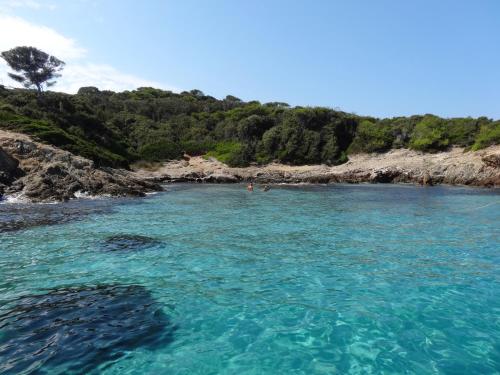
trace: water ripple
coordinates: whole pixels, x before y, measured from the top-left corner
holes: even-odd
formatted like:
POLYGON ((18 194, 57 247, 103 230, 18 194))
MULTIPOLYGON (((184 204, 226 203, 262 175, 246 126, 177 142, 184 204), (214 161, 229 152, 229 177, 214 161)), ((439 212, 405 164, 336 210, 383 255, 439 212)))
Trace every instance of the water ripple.
MULTIPOLYGON (((164 326, 177 328, 173 342, 168 327, 152 345, 136 336, 124 349, 111 350, 105 361, 89 355, 82 367, 101 374, 317 374, 356 374, 403 373, 434 374, 495 374, 500 367, 500 254, 498 250, 500 213, 496 204, 498 193, 490 190, 439 187, 421 188, 406 186, 277 186, 266 193, 248 193, 243 185, 178 185, 169 191, 136 201, 111 203, 108 209, 81 215, 79 220, 62 220, 59 225, 35 226, 19 231, 4 231, 0 238, 0 309, 10 325, 0 329, 0 340, 12 340, 11 352, 0 353, 0 366, 23 364, 24 352, 45 356, 58 346, 58 362, 36 363, 37 371, 51 373, 81 365, 71 345, 60 345, 69 331, 60 330, 40 296, 40 288, 50 291, 71 290, 67 285, 142 285, 140 290, 120 289, 120 299, 89 291, 99 303, 120 306, 119 300, 146 308, 142 313, 122 315, 110 306, 110 314, 124 320, 132 333, 155 324, 154 311, 165 311, 164 326), (19 331, 7 331, 18 315, 32 322, 19 331), (18 303, 36 312, 30 315, 22 309, 8 316, 18 303), (102 251, 107 243, 117 240, 116 251, 102 251), (38 340, 36 325, 49 328, 38 340)), ((54 311, 73 324, 72 315, 98 317, 98 310, 66 311, 56 292, 54 311)), ((125 332, 130 330, 95 322, 98 331, 82 337, 89 342, 100 337, 97 332, 125 332)), ((69 292, 67 299, 78 301, 78 292, 69 292)), ((10 213, 4 209, 0 222, 10 213)))

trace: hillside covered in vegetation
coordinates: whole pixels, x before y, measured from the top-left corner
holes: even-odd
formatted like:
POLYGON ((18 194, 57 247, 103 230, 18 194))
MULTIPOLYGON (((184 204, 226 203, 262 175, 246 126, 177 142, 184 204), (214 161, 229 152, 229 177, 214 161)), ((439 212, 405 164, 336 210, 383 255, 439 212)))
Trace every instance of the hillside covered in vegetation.
POLYGON ((117 93, 90 87, 81 88, 75 95, 47 91, 40 97, 33 91, 21 89, 8 89, 0 86, 0 128, 28 134, 44 142, 93 160, 100 166, 127 167, 138 160, 159 161, 180 158, 183 153, 212 156, 231 166, 246 166, 252 163, 264 164, 274 160, 293 165, 322 163, 332 165, 344 163, 350 154, 365 152, 382 152, 395 148, 407 148, 428 152, 445 150, 455 145, 477 150, 500 142, 500 122, 485 118, 459 118, 445 119, 431 115, 381 119, 356 115, 321 107, 294 107, 278 102, 261 104, 257 101, 245 102, 231 95, 220 100, 195 90, 179 94, 152 88, 145 88, 117 93))

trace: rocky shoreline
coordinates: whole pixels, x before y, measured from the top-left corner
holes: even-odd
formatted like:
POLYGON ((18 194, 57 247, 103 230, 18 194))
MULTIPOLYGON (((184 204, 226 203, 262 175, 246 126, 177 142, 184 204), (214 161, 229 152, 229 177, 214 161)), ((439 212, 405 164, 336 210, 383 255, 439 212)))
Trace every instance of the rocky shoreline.
POLYGON ((500 146, 493 146, 483 150, 474 152, 456 148, 446 152, 427 154, 405 149, 392 150, 386 153, 352 155, 347 163, 337 166, 318 165, 292 166, 275 163, 264 166, 252 166, 245 168, 231 168, 212 158, 194 157, 179 161, 173 161, 148 169, 137 169, 135 174, 142 179, 157 182, 233 183, 251 181, 258 183, 404 183, 427 185, 442 184, 487 187, 500 187, 500 146))
POLYGON ((133 171, 109 168, 99 168, 90 160, 51 146, 37 142, 25 135, 0 130, 0 199, 15 196, 30 202, 64 201, 82 196, 143 196, 147 193, 162 190, 161 183, 189 182, 200 183, 234 183, 251 181, 259 183, 406 183, 426 185, 443 184, 485 187, 500 187, 500 145, 492 146, 481 151, 473 152, 458 148, 445 152, 429 154, 404 149, 392 150, 386 153, 353 155, 347 163, 338 166, 316 165, 292 166, 275 163, 263 166, 252 166, 244 168, 232 168, 212 158, 194 157, 158 164, 149 168, 137 168, 133 171))
POLYGON ((35 141, 26 135, 0 130, 0 200, 4 197, 17 196, 22 200, 32 202, 66 201, 80 196, 95 196, 99 195, 118 196, 143 196, 148 192, 162 190, 161 186, 153 181, 139 178, 134 173, 125 170, 108 168, 97 168, 91 160, 82 157, 76 156, 69 152, 44 144, 35 141))

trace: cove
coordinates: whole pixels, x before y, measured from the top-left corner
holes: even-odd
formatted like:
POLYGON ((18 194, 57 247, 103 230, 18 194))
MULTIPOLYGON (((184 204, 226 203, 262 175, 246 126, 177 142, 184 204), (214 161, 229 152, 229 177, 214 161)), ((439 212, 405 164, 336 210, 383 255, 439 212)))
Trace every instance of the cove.
MULTIPOLYGON (((273 186, 270 191, 248 193, 243 185, 206 185, 169 185, 166 192, 134 201, 106 200, 106 210, 88 210, 77 220, 64 220, 0 233, 0 316, 12 323, 23 305, 39 313, 48 297, 62 319, 71 319, 63 301, 77 301, 84 293, 110 309, 121 302, 144 307, 143 312, 123 318, 129 335, 146 326, 163 327, 150 340, 137 339, 86 367, 87 373, 111 374, 274 373, 341 374, 399 373, 440 374, 461 373, 494 374, 500 367, 498 315, 500 311, 500 254, 498 250, 500 213, 499 191, 467 188, 364 185, 327 185, 273 186), (153 239, 160 245, 134 247, 125 251, 103 251, 101 245, 117 234, 127 239, 153 239), (106 292, 102 297, 97 286, 102 286, 106 292), (121 291, 109 298, 114 287, 121 291)), ((0 325, 0 345, 12 344, 11 351, 0 349, 1 365, 17 359, 12 347, 25 354, 49 341, 32 325, 24 325, 12 332, 11 326, 0 325)), ((51 363, 40 364, 32 373, 69 373, 81 365, 69 349, 51 363)), ((40 327, 53 327, 39 316, 33 322, 40 327)), ((110 327, 99 326, 97 330, 105 334, 110 327)), ((5 209, 0 220, 7 220, 9 212, 5 209)), ((31 207, 34 215, 38 206, 31 207)))

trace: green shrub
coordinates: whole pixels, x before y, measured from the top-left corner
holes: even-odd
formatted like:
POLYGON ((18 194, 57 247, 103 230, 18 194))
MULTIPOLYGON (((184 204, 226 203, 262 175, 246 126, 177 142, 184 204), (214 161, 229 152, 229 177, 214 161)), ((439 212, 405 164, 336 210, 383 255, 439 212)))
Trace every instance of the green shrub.
POLYGON ((166 140, 160 140, 156 142, 142 146, 138 150, 138 154, 141 159, 148 161, 158 161, 178 159, 182 156, 182 150, 179 144, 166 140))
POLYGON ((348 149, 348 153, 357 153, 364 152, 368 153, 375 152, 382 152, 390 149, 394 138, 390 126, 372 122, 373 121, 366 120, 359 122, 354 139, 348 149))
POLYGON ((4 123, 10 123, 14 122, 19 119, 20 116, 15 113, 16 112, 12 110, 12 106, 6 105, 2 105, 2 108, 0 108, 0 123, 3 123, 4 127, 6 124, 4 123))
POLYGON ((444 150, 449 146, 450 142, 446 130, 444 120, 434 116, 429 115, 424 117, 425 118, 416 125, 411 137, 410 148, 417 150, 430 152, 444 150))
POLYGON ((443 119, 430 115, 379 119, 359 116, 321 107, 289 107, 280 102, 263 105, 256 101, 246 102, 231 96, 219 100, 194 90, 180 94, 153 88, 145 88, 117 93, 84 87, 75 95, 46 91, 40 101, 32 90, 0 88, 0 128, 29 134, 42 141, 91 159, 103 166, 126 166, 141 159, 152 161, 179 158, 184 151, 192 155, 209 155, 234 166, 243 166, 255 161, 265 163, 275 160, 294 165, 317 163, 338 164, 347 161, 346 152, 379 152, 394 148, 409 147, 427 152, 445 149, 450 145, 479 148, 498 143, 498 124, 486 118, 473 119, 469 118, 443 119))
POLYGON ((204 141, 200 142, 193 140, 183 141, 180 144, 183 151, 189 155, 194 156, 204 155, 215 148, 216 143, 212 141, 204 141))
MULTIPOLYGON (((301 118, 293 113, 285 115, 282 123, 278 126, 272 127, 263 134, 261 143, 259 141, 258 154, 260 161, 277 159, 283 163, 298 164, 309 164, 321 162, 321 146, 322 140, 319 132, 307 128, 300 122, 301 118)), ((309 115, 311 112, 302 112, 309 115)))
POLYGON ((247 166, 251 160, 249 153, 250 150, 247 147, 240 143, 235 141, 224 141, 216 144, 213 150, 206 153, 205 157, 213 157, 221 162, 226 164, 232 167, 240 167, 247 166))
POLYGON ((7 104, 3 104, 1 105, 0 106, 0 112, 5 112, 13 114, 17 113, 16 112, 14 106, 7 104))
POLYGON ((60 147, 74 143, 65 133, 58 129, 56 130, 38 131, 35 136, 46 143, 52 144, 56 144, 60 147))
POLYGON ((423 116, 412 116, 410 117, 398 117, 390 119, 385 119, 378 121, 382 124, 389 126, 393 135, 392 148, 408 148, 410 143, 412 134, 416 126, 423 118, 423 116))
POLYGON ((491 123, 482 125, 479 132, 476 137, 475 141, 472 147, 472 150, 478 150, 487 147, 491 145, 498 144, 500 143, 500 121, 496 121, 491 123))
POLYGON ((128 163, 126 158, 96 144, 92 141, 84 137, 79 137, 69 133, 49 121, 34 119, 21 115, 15 114, 9 111, 0 111, 0 128, 13 131, 27 134, 42 142, 61 148, 65 150, 92 160, 99 166, 128 167, 128 163))
POLYGON ((473 144, 477 133, 479 128, 477 120, 470 118, 456 118, 452 119, 446 120, 445 124, 446 128, 446 132, 449 138, 450 144, 464 147, 469 146, 473 144))

